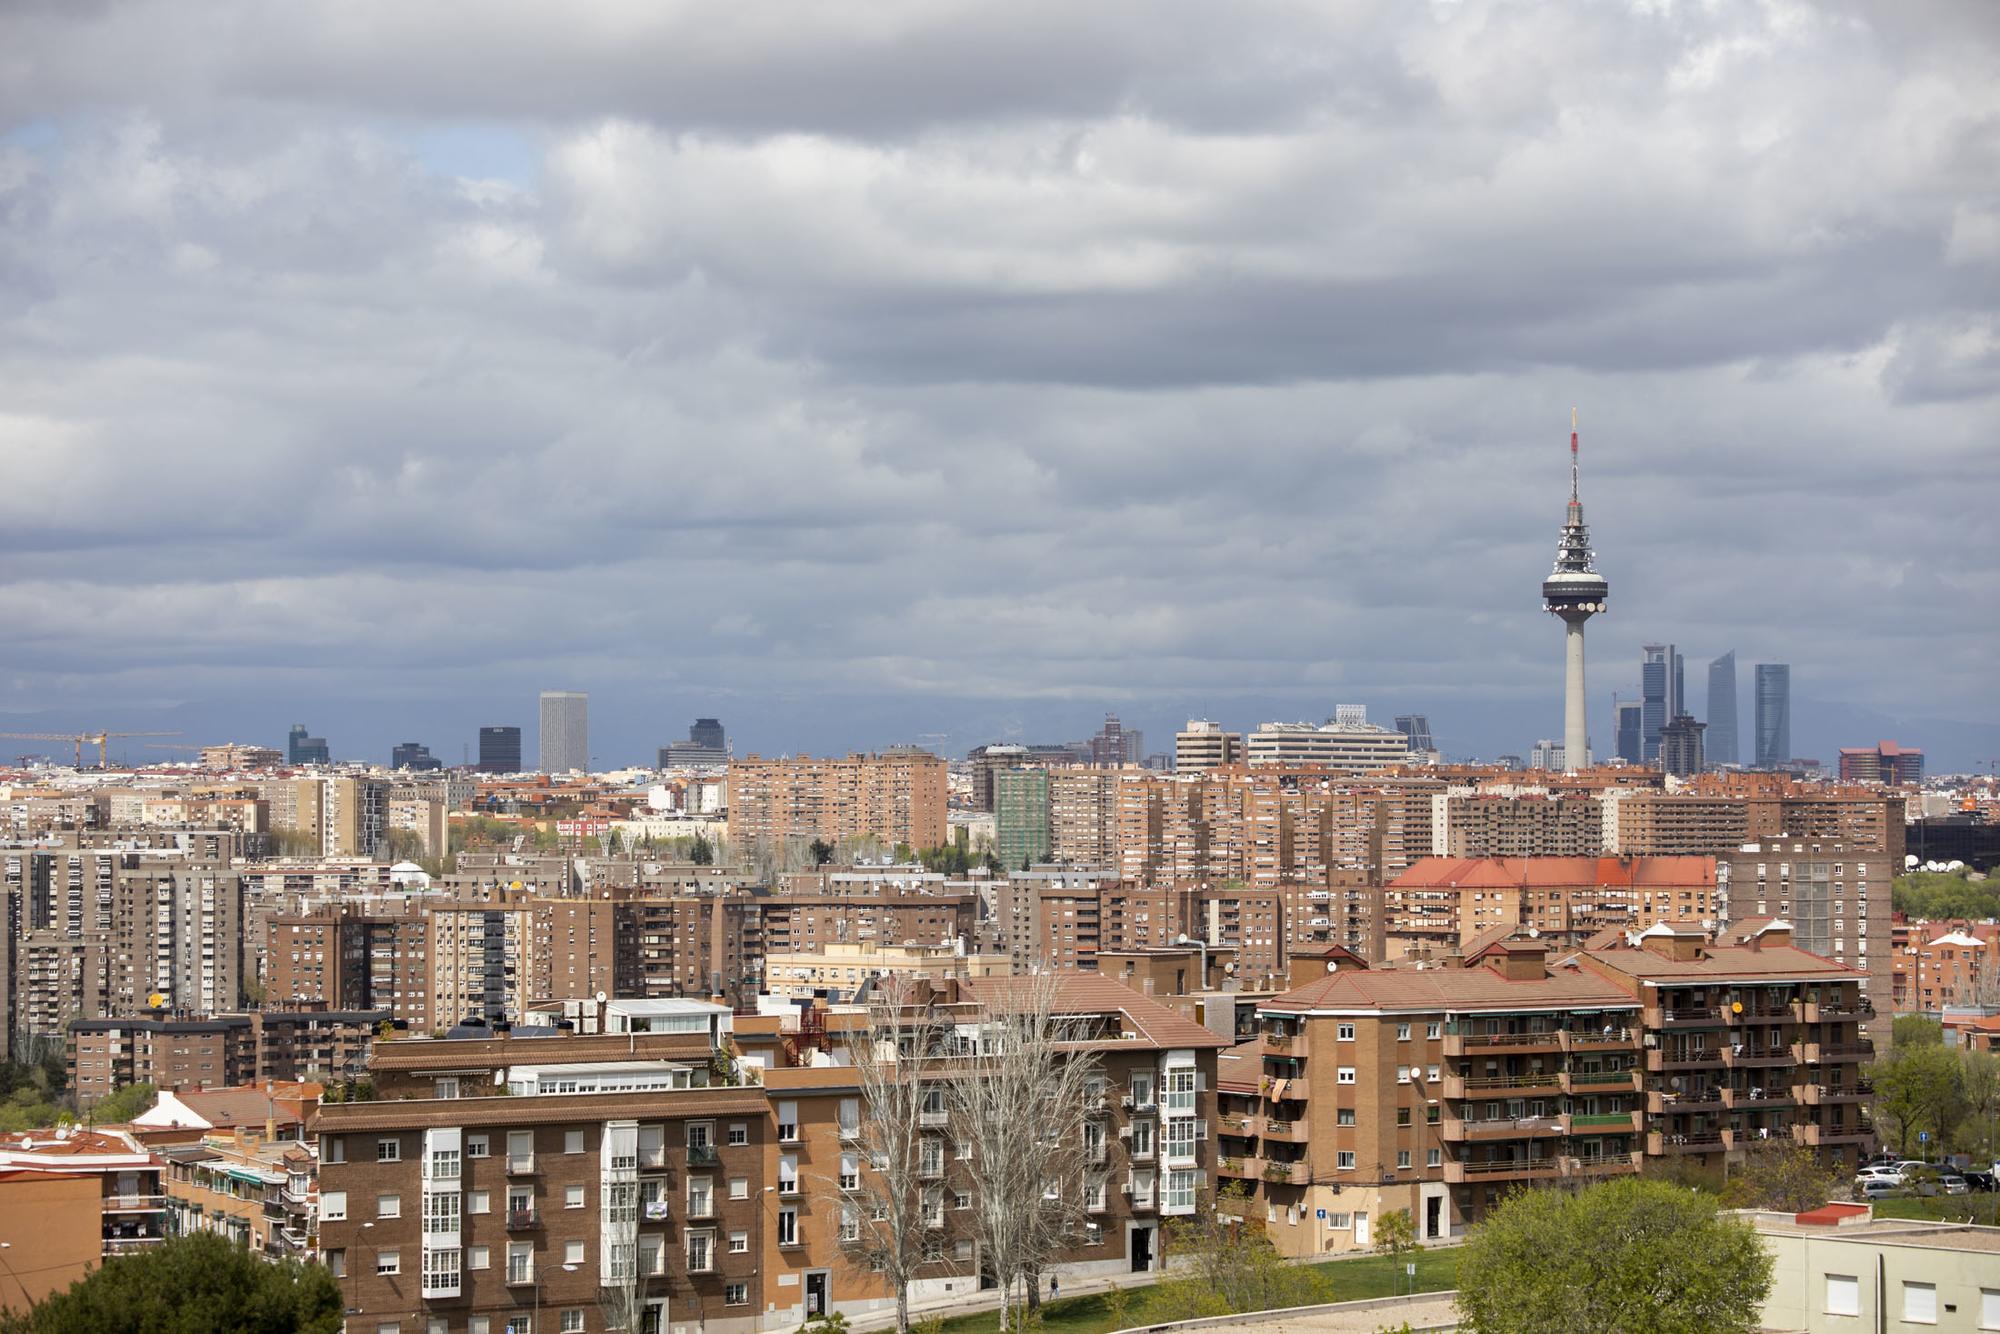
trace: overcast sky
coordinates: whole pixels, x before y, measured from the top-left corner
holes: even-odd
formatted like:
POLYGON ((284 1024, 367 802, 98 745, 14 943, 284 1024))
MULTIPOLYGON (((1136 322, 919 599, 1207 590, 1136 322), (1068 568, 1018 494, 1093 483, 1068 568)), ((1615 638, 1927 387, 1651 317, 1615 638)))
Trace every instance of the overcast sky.
POLYGON ((1639 643, 1674 639, 1697 665, 1728 648, 1749 662, 1791 661, 1798 694, 1857 719, 2000 721, 2000 8, 1986 0, 1813 3, 900 4, 13 1, 0 21, 0 710, 91 725, 200 706, 202 727, 301 717, 351 752, 413 734, 452 754, 477 722, 531 721, 536 688, 588 689, 605 758, 637 758, 702 711, 765 750, 1071 734, 1109 708, 1158 728, 1179 717, 1321 717, 1342 700, 1431 713, 1449 750, 1519 749, 1560 729, 1560 626, 1537 609, 1567 490, 1569 409, 1581 409, 1584 496, 1613 610, 1590 627, 1593 732, 1610 749, 1610 692, 1636 689, 1639 643))

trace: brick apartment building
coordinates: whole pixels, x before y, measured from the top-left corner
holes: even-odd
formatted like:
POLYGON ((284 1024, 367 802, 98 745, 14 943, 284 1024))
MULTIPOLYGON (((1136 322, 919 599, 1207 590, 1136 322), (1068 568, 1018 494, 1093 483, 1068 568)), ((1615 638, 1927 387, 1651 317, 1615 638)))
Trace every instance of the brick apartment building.
POLYGON ((818 839, 831 843, 872 836, 888 846, 906 844, 915 850, 940 846, 946 842, 948 786, 946 761, 918 750, 896 749, 877 755, 854 755, 841 759, 764 759, 758 756, 730 760, 727 776, 728 827, 732 848, 775 847, 818 839))
POLYGON ((71 1085, 80 1108, 91 1106, 118 1089, 143 1082, 161 1090, 214 1089, 263 1080, 342 1082, 362 1076, 378 1028, 391 1017, 384 1011, 271 1010, 196 1018, 142 1017, 77 1020, 70 1025, 66 1052, 71 1085))
POLYGON ((1725 1158, 1765 1139, 1791 1137, 1851 1166, 1869 1142, 1860 1071, 1871 1049, 1858 1030, 1863 1007, 1856 972, 1791 946, 1787 932, 1767 924, 1742 943, 1713 943, 1697 929, 1655 926, 1634 945, 1600 942, 1553 966, 1545 942, 1514 937, 1445 964, 1369 967, 1354 958, 1258 1006, 1264 1036, 1230 1050, 1221 1061, 1220 1175, 1243 1183, 1279 1247, 1292 1255, 1367 1248, 1385 1211, 1408 1210, 1423 1240, 1456 1236, 1521 1184, 1635 1174, 1648 1156, 1678 1158, 1719 1174, 1725 1158))
POLYGON ((1611 857, 1592 855, 1493 858, 1440 857, 1419 861, 1384 887, 1386 934, 1396 955, 1424 948, 1442 952, 1474 940, 1497 927, 1534 933, 1555 943, 1578 945, 1605 928, 1643 928, 1659 921, 1716 921, 1717 915, 1717 863, 1710 857, 1611 857))
MULTIPOLYGON (((502 1334, 544 1328, 595 1334, 608 1326, 599 1299, 606 1286, 635 1294, 644 1331, 745 1330, 800 1320, 811 1310, 879 1310, 889 1299, 879 1279, 842 1258, 839 1235, 859 1222, 841 1193, 875 1170, 855 1149, 863 1104, 852 1066, 811 1063, 833 1040, 820 1025, 806 1032, 796 1020, 746 1018, 737 1032, 726 1009, 713 1010, 712 1034, 650 1034, 385 1042, 374 1053, 377 1101, 321 1108, 320 1245, 342 1284, 350 1328, 502 1334), (726 1083, 711 1061, 719 1041, 761 1082, 726 1083), (512 1096, 491 1096, 498 1079, 512 1096)), ((1214 1182, 1207 1132, 1218 1037, 1161 1005, 1109 981, 1078 978, 1066 984, 1059 1008, 1086 1039, 1105 1081, 1093 1120, 1087 1229, 1065 1263, 1085 1272, 1136 1272, 1159 1264, 1161 1217, 1190 1212, 1214 1182)), ((927 1213, 936 1229, 918 1295, 976 1291, 980 1273, 963 1226, 967 1184, 941 1103, 927 1213)), ((1006 980, 953 983, 938 999, 964 1023, 1007 1001, 1006 980)))

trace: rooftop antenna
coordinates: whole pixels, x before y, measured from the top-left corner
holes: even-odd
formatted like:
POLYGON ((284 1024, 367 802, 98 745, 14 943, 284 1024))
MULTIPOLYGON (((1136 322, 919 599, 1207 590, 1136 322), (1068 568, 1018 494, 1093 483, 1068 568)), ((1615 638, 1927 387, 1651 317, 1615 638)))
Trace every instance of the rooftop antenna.
POLYGON ((1579 437, 1578 430, 1578 409, 1572 407, 1572 433, 1571 440, 1572 466, 1572 489, 1571 504, 1575 505, 1579 502, 1578 469, 1579 437))

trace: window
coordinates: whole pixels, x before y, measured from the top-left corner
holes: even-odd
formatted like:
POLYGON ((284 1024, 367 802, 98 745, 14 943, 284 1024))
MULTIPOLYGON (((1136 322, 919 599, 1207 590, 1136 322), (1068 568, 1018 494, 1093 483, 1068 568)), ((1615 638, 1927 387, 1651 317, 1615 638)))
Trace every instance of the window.
POLYGON ((534 1275, 532 1242, 510 1242, 508 1246, 506 1280, 507 1284, 520 1284, 532 1282, 534 1275))
POLYGON ((960 1139, 955 1142, 954 1151, 955 1156, 958 1161, 970 1161, 972 1157, 972 1143, 968 1140, 960 1139))
POLYGON ((466 1248, 465 1255, 465 1265, 468 1270, 487 1270, 490 1266, 490 1248, 486 1246, 471 1246, 466 1248))
POLYGON ((737 1177, 728 1179, 728 1197, 733 1200, 743 1200, 748 1198, 748 1179, 743 1177, 737 1177))
POLYGON ((1337 1126, 1350 1127, 1356 1125, 1356 1110, 1352 1108, 1336 1108, 1336 1120, 1337 1126))
POLYGON ((508 1131, 507 1141, 508 1171, 513 1172, 529 1171, 533 1169, 534 1159, 534 1135, 532 1130, 508 1131))
POLYGON ((377 1207, 377 1219, 394 1219, 400 1217, 400 1196, 392 1193, 378 1194, 377 1207))
POLYGON ((1441 1167, 1441 1150, 1437 1148, 1431 1148, 1427 1150, 1427 1167, 1441 1167))
POLYGON ((724 1289, 725 1305, 738 1306, 747 1304, 747 1283, 738 1282, 726 1284, 724 1289))
POLYGON ((322 1191, 320 1203, 320 1215, 322 1221, 343 1221, 347 1219, 347 1196, 345 1191, 322 1191))
POLYGON ((1150 1159, 1154 1152, 1155 1124, 1151 1119, 1133 1120, 1131 1127, 1130 1154, 1132 1158, 1140 1160, 1150 1159))
POLYGON ((839 1133, 842 1138, 852 1138, 858 1135, 860 1130, 860 1100, 856 1098, 841 1098, 838 1104, 838 1121, 839 1133))
POLYGON ((398 1250, 378 1250, 376 1257, 375 1272, 379 1275, 395 1275, 400 1273, 400 1255, 398 1250))
POLYGON ((1411 1079, 1411 1068, 1406 1066, 1398 1066, 1397 1071, 1397 1084, 1408 1084, 1411 1079))
POLYGON ((456 1248, 449 1247, 422 1251, 422 1285, 426 1288, 457 1288, 460 1284, 460 1266, 461 1252, 456 1248))
POLYGON ((859 1240, 860 1233, 858 1209, 852 1204, 844 1202, 841 1207, 838 1235, 839 1240, 843 1242, 854 1242, 859 1240))
POLYGON ((798 1230, 798 1216, 796 1208, 780 1208, 777 1217, 777 1244, 782 1247, 795 1246, 799 1243, 798 1230))
POLYGON ((466 1193, 466 1212, 472 1214, 485 1214, 490 1212, 490 1191, 471 1191, 466 1193))
POLYGON ((565 1154, 581 1154, 585 1152, 585 1131, 579 1127, 565 1130, 564 1147, 565 1154))
POLYGON ((323 1261, 330 1273, 337 1279, 343 1279, 347 1276, 346 1255, 345 1249, 336 1249, 323 1251, 323 1261))
POLYGON ((1337 1169, 1342 1170, 1353 1170, 1356 1165, 1356 1152, 1351 1150, 1342 1150, 1337 1152, 1337 1169))
POLYGON ((690 1217, 708 1217, 713 1211, 712 1178, 705 1177, 689 1177, 687 1184, 687 1208, 690 1217))
POLYGON ((564 1208, 569 1209, 579 1209, 585 1207, 585 1187, 581 1184, 570 1184, 565 1187, 564 1208))
POLYGON ((1399 1107, 1396 1111, 1396 1126, 1401 1127, 1409 1127, 1412 1122, 1412 1113, 1409 1107, 1399 1107))
POLYGON ((1143 1108, 1153 1105, 1153 1078, 1150 1073, 1136 1072, 1131 1076, 1131 1097, 1134 1108, 1143 1108))
POLYGON ((483 1315, 475 1315, 468 1317, 467 1334, 491 1334, 490 1317, 483 1315))
POLYGON ((690 1273, 709 1273, 713 1266, 713 1231, 695 1230, 686 1234, 687 1267, 690 1273))
POLYGON ((484 1158, 489 1156, 489 1136, 484 1133, 468 1133, 464 1140, 464 1150, 466 1158, 484 1158))
POLYGON ((562 1310, 560 1328, 563 1334, 583 1334, 585 1327, 585 1312, 578 1307, 562 1310))
POLYGON ((747 1253, 749 1248, 747 1231, 738 1230, 728 1233, 728 1251, 733 1254, 742 1254, 747 1253))
POLYGON ((971 1208, 972 1201, 970 1193, 960 1192, 954 1192, 952 1207, 956 1210, 966 1210, 971 1208))
POLYGON ((1860 1315, 1858 1276, 1830 1274, 1825 1275, 1825 1313, 1831 1315, 1856 1316, 1860 1315))
POLYGON ((1337 1067, 1337 1084, 1352 1085, 1357 1082, 1356 1067, 1337 1067))
MULTIPOLYGON (((782 1154, 779 1159, 777 1175, 777 1188, 780 1195, 796 1195, 799 1191, 798 1166, 797 1154, 782 1154)), ((926 1141, 926 1149, 935 1141, 926 1141)))
POLYGON ((1193 1117, 1177 1117, 1167 1121, 1165 1151, 1169 1158, 1184 1159, 1194 1156, 1196 1150, 1198 1123, 1193 1117))
POLYGON ((838 1186, 842 1191, 851 1191, 859 1189, 860 1179, 859 1154, 843 1152, 840 1156, 838 1186))
POLYGON ((532 1317, 524 1315, 508 1317, 505 1328, 505 1334, 532 1334, 532 1317))
POLYGON ((2000 1330, 2000 1288, 1981 1288, 1980 1320, 1979 1328, 1983 1330, 2000 1330))
POLYGON ((433 1234, 454 1233, 460 1231, 460 1196, 456 1191, 426 1192, 423 1197, 423 1231, 433 1234))
POLYGON ((1441 1115, 1441 1109, 1437 1104, 1433 1103, 1426 1106, 1426 1123, 1430 1125, 1436 1125, 1440 1123, 1441 1115))
MULTIPOLYGON (((777 1137, 782 1142, 796 1141, 799 1137, 797 1101, 785 1100, 777 1103, 777 1137)), ((926 1108, 927 1113, 929 1109, 927 1101, 926 1108)))
POLYGON ((1203 1174, 1192 1170, 1174 1170, 1167 1175, 1167 1206, 1174 1209, 1190 1209, 1194 1208, 1197 1186, 1203 1174))
POLYGON ((376 1161, 381 1162, 395 1162, 401 1160, 401 1141, 393 1138, 386 1138, 377 1140, 376 1151, 376 1161))
POLYGON ((1410 1041, 1412 1036, 1412 1025, 1407 1022, 1397 1023, 1396 1030, 1397 1041, 1410 1041))
POLYGON ((1936 1324, 1937 1317, 1936 1284, 1906 1281, 1903 1284, 1903 1313, 1902 1318, 1905 1323, 1921 1323, 1936 1324))
POLYGON ((321 1138, 321 1156, 323 1164, 345 1162, 344 1140, 338 1136, 321 1138))
POLYGON ((1192 1114, 1195 1109, 1195 1097, 1197 1090, 1197 1071, 1191 1066, 1169 1067, 1166 1073, 1165 1094, 1165 1109, 1170 1113, 1192 1114))
POLYGON ((1441 1037, 1442 1033, 1442 1021, 1430 1021, 1426 1027, 1426 1036, 1430 1039, 1437 1039, 1441 1037))
POLYGON ((459 1087, 459 1080, 455 1077, 438 1077, 435 1082, 434 1094, 437 1099, 456 1099, 460 1096, 459 1087))
POLYGON ((1412 1155, 1410 1150, 1405 1149, 1397 1151, 1397 1170, 1406 1170, 1412 1166, 1412 1155))
POLYGON ((564 1264, 569 1265, 576 1265, 584 1262, 585 1254, 585 1242, 580 1239, 570 1239, 565 1241, 564 1264))
POLYGON ((731 1146, 742 1146, 748 1144, 748 1130, 747 1123, 730 1123, 727 1128, 727 1143, 731 1146))

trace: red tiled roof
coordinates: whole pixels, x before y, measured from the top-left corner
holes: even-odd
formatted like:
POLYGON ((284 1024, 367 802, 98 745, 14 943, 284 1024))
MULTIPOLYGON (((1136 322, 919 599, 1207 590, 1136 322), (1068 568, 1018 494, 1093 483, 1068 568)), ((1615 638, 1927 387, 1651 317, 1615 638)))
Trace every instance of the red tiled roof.
POLYGON ((1262 1004, 1259 1010, 1304 1011, 1323 1009, 1442 1011, 1528 1007, 1636 1007, 1637 1000, 1610 981, 1567 968, 1538 979, 1510 980, 1493 968, 1447 966, 1427 969, 1388 968, 1340 972, 1313 981, 1262 1004))
POLYGON ((1432 857, 1417 860, 1388 886, 1397 889, 1448 888, 1646 887, 1712 886, 1717 882, 1715 859, 1697 856, 1577 857, 1479 858, 1432 857))
MULTIPOLYGON (((1121 1014, 1129 1028, 1143 1039, 1163 1048, 1228 1047, 1231 1042, 1157 1001, 1111 979, 1084 973, 1060 973, 1060 988, 1054 1001, 1057 1014, 1121 1014)), ((1011 996, 1023 995, 1035 979, 1024 977, 965 979, 959 985, 966 998, 997 1008, 1003 1008, 1011 996)))

